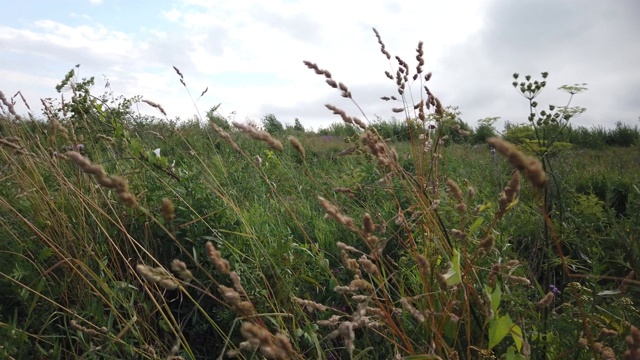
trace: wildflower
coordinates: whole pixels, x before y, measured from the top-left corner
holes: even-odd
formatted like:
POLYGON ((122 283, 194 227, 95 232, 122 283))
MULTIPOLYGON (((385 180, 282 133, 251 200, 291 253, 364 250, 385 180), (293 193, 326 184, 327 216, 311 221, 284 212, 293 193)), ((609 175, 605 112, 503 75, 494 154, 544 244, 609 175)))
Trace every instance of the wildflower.
POLYGON ((559 296, 561 293, 561 292, 556 286, 552 284, 552 285, 549 286, 551 291, 555 296, 559 296))

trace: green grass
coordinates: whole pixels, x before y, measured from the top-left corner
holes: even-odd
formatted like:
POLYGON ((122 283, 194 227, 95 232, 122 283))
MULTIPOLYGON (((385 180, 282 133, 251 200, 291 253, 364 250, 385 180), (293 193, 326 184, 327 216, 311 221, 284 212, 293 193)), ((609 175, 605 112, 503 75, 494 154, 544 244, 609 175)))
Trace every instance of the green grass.
MULTIPOLYGON (((586 150, 576 147, 543 158, 549 180, 543 189, 529 185, 526 171, 516 186, 510 161, 485 147, 444 142, 444 124, 431 133, 435 144, 425 153, 425 139, 410 133, 410 141, 397 141, 402 131, 425 132, 415 121, 426 108, 406 106, 412 126, 383 122, 366 129, 344 123, 331 127, 345 137, 286 129, 261 137, 283 142, 282 152, 234 128, 216 129, 205 121, 173 122, 130 117, 128 100, 91 97, 89 81, 75 79, 72 73, 63 80, 81 95, 66 105, 51 105, 59 113, 37 122, 8 113, 0 119, 0 357, 13 359, 66 358, 99 359, 210 359, 232 354, 240 358, 361 359, 596 358, 638 350, 640 340, 624 340, 639 322, 640 218, 640 165, 637 147, 586 150), (305 157, 286 139, 295 135, 305 148, 305 157), (85 161, 102 166, 107 180, 98 180, 100 171, 85 161), (391 141, 379 133, 393 127, 391 141), (75 161, 67 146, 84 156, 75 161), (341 156, 341 151, 355 147, 351 155, 341 156)), ((444 109, 435 99, 429 119, 445 122, 444 109)))

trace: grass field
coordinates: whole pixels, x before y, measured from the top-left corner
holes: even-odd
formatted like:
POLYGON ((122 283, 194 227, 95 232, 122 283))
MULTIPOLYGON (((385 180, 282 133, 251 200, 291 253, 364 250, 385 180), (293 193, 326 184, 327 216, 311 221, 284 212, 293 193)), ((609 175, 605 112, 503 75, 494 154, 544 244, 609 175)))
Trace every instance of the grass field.
MULTIPOLYGON (((18 114, 4 94, 0 127, 0 357, 14 359, 208 359, 221 358, 376 359, 640 359, 640 281, 640 153, 638 147, 565 147, 556 151, 543 137, 536 147, 516 146, 497 137, 481 144, 445 139, 446 111, 429 90, 420 104, 403 108, 409 120, 403 128, 409 140, 386 139, 381 130, 338 109, 331 109, 343 122, 335 128, 349 127, 350 137, 286 129, 271 133, 243 124, 228 124, 218 117, 182 122, 135 117, 129 110, 132 103, 141 100, 93 96, 90 80, 78 80, 71 71, 58 88, 74 90, 75 99, 62 103, 45 102, 45 118, 37 121, 18 114)), ((313 62, 304 63, 346 98, 350 90, 313 62)), ((465 136, 464 129, 449 127, 450 134, 465 136)), ((553 125, 542 122, 531 125, 537 130, 553 125)), ((429 79, 417 69, 420 82, 429 79)), ((398 74, 398 86, 408 79, 398 74)), ((147 103, 162 112, 161 104, 147 103)))

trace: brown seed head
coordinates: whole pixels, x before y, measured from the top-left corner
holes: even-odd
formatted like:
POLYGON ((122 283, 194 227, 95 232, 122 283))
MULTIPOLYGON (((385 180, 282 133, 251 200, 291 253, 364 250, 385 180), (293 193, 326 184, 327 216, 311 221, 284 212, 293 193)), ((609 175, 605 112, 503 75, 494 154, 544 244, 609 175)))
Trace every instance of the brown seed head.
POLYGON ((427 258, 420 254, 416 254, 416 261, 419 271, 421 275, 424 279, 428 279, 430 274, 430 264, 427 258))
POLYGON ((363 230, 366 236, 372 234, 375 228, 375 225, 371 217, 367 212, 363 216, 363 230))
POLYGON ((163 198, 162 201, 161 209, 161 213, 163 218, 166 222, 170 222, 174 220, 175 216, 175 208, 172 202, 169 198, 163 198))
POLYGON ((155 108, 161 112, 164 116, 167 116, 167 114, 161 105, 155 102, 149 100, 143 99, 141 101, 155 108))
POLYGON ((447 184, 448 186, 450 191, 454 197, 459 203, 463 203, 464 201, 463 193, 455 181, 451 179, 447 179, 447 184))
POLYGON ((227 260, 223 258, 220 252, 215 247, 212 242, 208 241, 205 245, 207 252, 207 254, 210 260, 214 265, 216 269, 219 273, 228 275, 231 269, 230 264, 227 260))
POLYGON ((305 150, 301 143, 297 138, 293 136, 289 136, 288 139, 289 141, 297 152, 298 152, 303 159, 305 159, 305 150))
POLYGON ((536 305, 537 308, 543 308, 549 306, 552 302, 554 298, 554 293, 551 291, 549 291, 541 300, 540 299, 536 305))
POLYGON ((391 58, 391 56, 389 52, 385 49, 385 45, 382 40, 380 35, 377 29, 373 28, 373 31, 376 37, 381 48, 381 51, 389 61, 391 58))
POLYGON ((530 182, 535 188, 542 189, 546 184, 547 180, 547 176, 542 167, 542 165, 539 160, 525 155, 512 144, 500 138, 494 137, 488 140, 488 143, 492 146, 502 155, 506 157, 511 165, 517 169, 525 172, 525 175, 530 182))

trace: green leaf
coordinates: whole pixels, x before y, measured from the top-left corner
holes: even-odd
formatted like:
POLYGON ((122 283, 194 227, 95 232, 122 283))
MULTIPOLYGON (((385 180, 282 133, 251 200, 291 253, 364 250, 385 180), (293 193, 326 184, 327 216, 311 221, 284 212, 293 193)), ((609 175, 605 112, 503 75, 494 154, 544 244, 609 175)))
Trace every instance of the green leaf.
POLYGON ((309 282, 317 286, 318 287, 322 287, 321 284, 311 277, 310 277, 306 275, 302 275, 301 273, 300 278, 309 282))
POLYGON ((502 295, 501 289, 499 285, 496 285, 496 288, 491 291, 491 288, 487 285, 485 285, 485 291, 487 292, 489 299, 491 303, 491 308, 493 312, 497 315, 497 311, 500 305, 501 299, 501 293, 502 295))
POLYGON ((480 205, 479 209, 478 207, 478 212, 483 212, 489 210, 491 210, 493 206, 493 203, 491 202, 487 202, 487 203, 480 205))
POLYGON ((331 278, 329 281, 329 287, 332 291, 337 285, 338 287, 338 285, 334 278, 331 278))
POLYGON ((54 255, 54 251, 49 247, 43 247, 39 253, 38 255, 38 259, 39 261, 43 261, 54 255))
POLYGON ((491 349, 500 343, 509 333, 512 326, 514 325, 508 314, 499 318, 495 318, 490 321, 489 330, 489 349, 491 349))
POLYGON ((130 149, 132 153, 136 154, 140 154, 142 151, 142 145, 138 139, 132 139, 131 143, 130 144, 130 149))
POLYGON ((520 354, 516 354, 513 346, 510 346, 507 350, 506 356, 506 360, 526 360, 526 357, 520 354))
POLYGON ((469 234, 472 234, 476 232, 484 222, 486 220, 482 217, 480 217, 476 219, 470 227, 469 230, 469 234))
POLYGON ((608 296, 620 294, 622 292, 619 290, 607 290, 596 293, 599 296, 608 296))
POLYGON ((453 257, 450 262, 450 267, 447 273, 444 275, 447 285, 451 286, 459 284, 461 282, 460 263, 460 254, 455 248, 453 251, 453 257))
POLYGON ((124 129, 122 125, 122 124, 117 123, 115 126, 114 133, 114 137, 117 138, 121 138, 123 137, 124 129))
POLYGON ((523 333, 521 329, 518 325, 513 325, 510 330, 510 333, 513 339, 518 352, 521 352, 524 338, 523 337, 523 333))
POLYGON ((509 210, 515 206, 519 203, 519 199, 517 197, 510 203, 509 203, 506 209, 507 210, 509 210))

